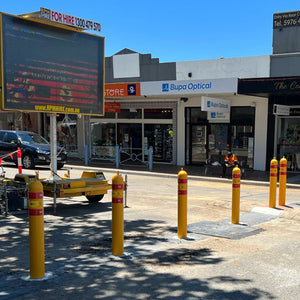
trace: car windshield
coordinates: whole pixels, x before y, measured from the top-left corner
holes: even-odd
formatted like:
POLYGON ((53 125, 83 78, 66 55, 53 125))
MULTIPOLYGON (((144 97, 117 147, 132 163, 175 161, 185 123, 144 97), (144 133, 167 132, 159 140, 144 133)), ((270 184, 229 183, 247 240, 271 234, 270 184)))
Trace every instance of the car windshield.
POLYGON ((19 137, 20 137, 23 143, 28 144, 49 144, 49 143, 46 139, 39 135, 35 133, 19 133, 19 137))

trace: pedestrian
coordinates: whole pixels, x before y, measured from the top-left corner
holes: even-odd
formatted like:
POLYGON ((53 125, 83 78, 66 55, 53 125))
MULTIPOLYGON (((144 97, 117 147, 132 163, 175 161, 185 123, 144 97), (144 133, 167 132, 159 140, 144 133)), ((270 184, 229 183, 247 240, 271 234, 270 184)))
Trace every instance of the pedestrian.
POLYGON ((223 179, 225 177, 227 168, 232 168, 236 166, 239 166, 239 162, 237 157, 238 156, 233 153, 229 151, 225 157, 224 160, 222 168, 222 175, 223 179))

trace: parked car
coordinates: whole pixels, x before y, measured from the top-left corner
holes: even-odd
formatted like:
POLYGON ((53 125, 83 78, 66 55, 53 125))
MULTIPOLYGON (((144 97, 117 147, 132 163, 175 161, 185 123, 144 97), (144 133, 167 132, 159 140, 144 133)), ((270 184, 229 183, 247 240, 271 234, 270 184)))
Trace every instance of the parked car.
MULTIPOLYGON (((22 162, 23 168, 27 169, 31 169, 38 165, 49 165, 51 161, 50 147, 50 143, 44 138, 38 134, 33 132, 26 131, 22 131, 0 130, 0 157, 7 161, 12 161, 12 160, 9 154, 15 151, 20 147, 22 155, 22 162)), ((64 148, 58 147, 57 150, 57 168, 60 169, 63 167, 67 160, 67 153, 64 148)), ((13 161, 17 164, 17 155, 15 152, 13 155, 13 161)))

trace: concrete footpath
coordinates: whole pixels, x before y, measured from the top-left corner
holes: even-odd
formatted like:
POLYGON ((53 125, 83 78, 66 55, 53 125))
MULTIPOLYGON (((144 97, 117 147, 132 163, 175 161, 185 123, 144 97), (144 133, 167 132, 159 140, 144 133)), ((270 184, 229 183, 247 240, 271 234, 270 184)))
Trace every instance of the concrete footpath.
MULTIPOLYGON (((166 164, 153 164, 152 171, 149 171, 149 166, 138 163, 136 164, 121 164, 119 168, 120 172, 126 173, 135 172, 140 173, 144 175, 154 175, 156 176, 177 175, 179 171, 183 168, 188 174, 190 178, 196 178, 200 177, 202 181, 203 180, 214 180, 218 178, 221 179, 222 171, 220 166, 215 167, 211 166, 207 167, 202 165, 193 165, 181 166, 166 164)), ((254 182, 252 181, 268 184, 269 182, 269 170, 263 171, 259 171, 251 169, 245 169, 245 174, 242 174, 242 178, 244 182, 249 183, 254 182)), ((117 171, 115 164, 111 163, 103 163, 90 161, 88 166, 84 166, 84 162, 80 161, 74 161, 65 167, 67 168, 88 167, 93 167, 102 169, 106 171, 117 171)), ((287 172, 287 183, 295 187, 299 185, 300 188, 300 172, 287 172)), ((231 170, 227 170, 225 181, 227 179, 231 179, 231 170)))
MULTIPOLYGON (((111 234, 111 192, 99 203, 89 204, 84 197, 58 199, 57 214, 53 214, 52 199, 45 197, 45 279, 30 281, 29 269, 28 215, 26 211, 17 211, 6 216, 0 216, 0 299, 188 299, 297 299, 300 293, 300 205, 298 184, 288 183, 286 206, 273 208, 267 207, 269 189, 268 180, 242 180, 240 212, 240 224, 231 224, 231 179, 225 178, 202 176, 188 169, 188 237, 180 240, 177 236, 177 174, 180 168, 169 171, 120 169, 121 175, 128 175, 128 206, 124 210, 124 255, 114 257, 111 252, 112 239, 111 234)), ((69 168, 72 177, 79 177, 83 169, 101 169, 109 181, 118 170, 113 168, 94 166, 82 166, 73 164, 58 172, 62 175, 69 168)), ((49 169, 40 168, 40 177, 49 177, 49 169)), ((7 168, 7 176, 12 178, 16 168, 7 168)))

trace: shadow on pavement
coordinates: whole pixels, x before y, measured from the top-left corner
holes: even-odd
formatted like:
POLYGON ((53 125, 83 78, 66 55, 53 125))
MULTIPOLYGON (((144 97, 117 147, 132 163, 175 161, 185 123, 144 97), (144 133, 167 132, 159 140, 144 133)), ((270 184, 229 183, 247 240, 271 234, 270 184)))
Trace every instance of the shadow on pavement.
POLYGON ((130 300, 135 299, 259 299, 265 298, 274 299, 272 295, 260 289, 251 287, 251 280, 238 278, 238 276, 217 276, 206 279, 205 274, 199 278, 189 277, 189 272, 184 272, 196 266, 213 265, 217 267, 224 259, 219 257, 208 248, 201 248, 189 249, 184 247, 173 248, 164 237, 156 238, 152 232, 167 225, 163 222, 152 220, 144 220, 126 221, 126 228, 125 245, 130 242, 130 248, 133 255, 118 257, 111 255, 111 235, 110 204, 104 202, 104 205, 87 205, 80 208, 80 215, 76 206, 70 205, 67 210, 63 206, 59 206, 59 215, 45 215, 45 264, 46 272, 53 274, 50 279, 42 281, 26 281, 21 279, 29 275, 29 257, 28 218, 27 214, 6 217, 0 216, 0 249, 1 255, 0 274, 0 298, 7 299, 95 299, 101 298, 130 300), (174 273, 172 269, 179 266, 183 268, 181 275, 174 273), (165 249, 159 250, 160 243, 165 243, 165 249), (223 284, 230 284, 230 290, 224 289, 223 284), (151 250, 145 256, 145 251, 149 246, 151 250))

